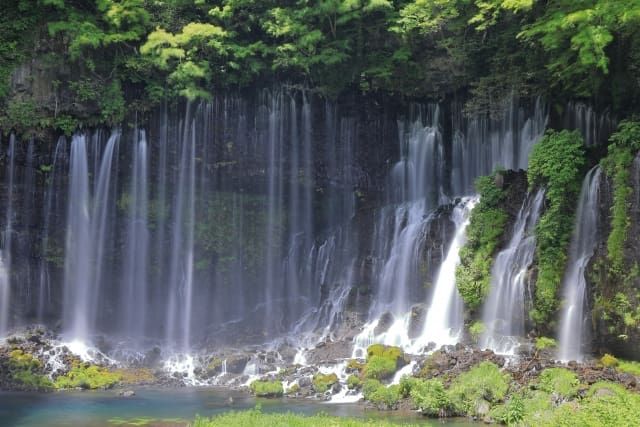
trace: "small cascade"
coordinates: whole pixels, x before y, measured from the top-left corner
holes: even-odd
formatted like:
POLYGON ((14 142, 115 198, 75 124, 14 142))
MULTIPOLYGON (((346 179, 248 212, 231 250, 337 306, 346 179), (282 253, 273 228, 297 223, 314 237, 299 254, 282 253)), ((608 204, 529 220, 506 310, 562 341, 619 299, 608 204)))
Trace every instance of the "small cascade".
POLYGON ((455 272, 460 260, 459 251, 464 246, 466 239, 466 229, 470 222, 470 213, 477 203, 478 198, 471 198, 462 201, 453 211, 452 218, 456 226, 456 230, 446 256, 443 261, 438 274, 422 334, 417 341, 421 346, 432 342, 439 346, 457 344, 463 325, 463 303, 456 287, 455 272))
POLYGON ((129 215, 127 229, 127 252, 123 277, 125 312, 123 330, 127 330, 130 337, 135 338, 143 337, 145 332, 145 322, 147 318, 146 310, 148 295, 147 285, 149 233, 148 228, 148 173, 147 168, 148 160, 146 135, 144 131, 139 131, 137 140, 132 144, 133 154, 132 158, 133 168, 128 202, 129 206, 129 215))
POLYGON ((564 277, 563 284, 564 303, 561 314, 559 333, 559 360, 568 361, 572 360, 581 361, 584 353, 583 348, 588 330, 585 314, 587 310, 586 285, 586 270, 595 248, 597 242, 598 210, 601 169, 598 165, 588 172, 583 181, 578 203, 575 224, 570 246, 567 267, 564 277))
POLYGON ((526 316, 525 299, 529 277, 529 269, 533 261, 536 246, 535 241, 534 230, 539 218, 544 197, 544 190, 539 190, 534 194, 529 194, 525 199, 518 213, 512 232, 511 238, 505 249, 497 254, 492 269, 491 289, 483 310, 483 322, 487 330, 480 340, 481 347, 490 349, 498 354, 513 355, 519 343, 520 338, 524 336, 526 316))
POLYGON ((10 309, 11 287, 11 256, 13 232, 12 226, 14 214, 13 207, 13 198, 15 171, 16 140, 15 135, 11 134, 9 142, 9 146, 7 154, 8 162, 8 166, 6 169, 6 198, 5 223, 0 242, 0 337, 3 337, 7 332, 10 325, 10 309))

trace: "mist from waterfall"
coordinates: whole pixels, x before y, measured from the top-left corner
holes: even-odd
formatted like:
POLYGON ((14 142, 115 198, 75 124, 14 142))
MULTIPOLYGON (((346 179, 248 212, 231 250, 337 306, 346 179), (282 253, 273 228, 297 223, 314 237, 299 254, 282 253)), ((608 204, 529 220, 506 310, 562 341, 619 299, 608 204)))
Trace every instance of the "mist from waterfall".
POLYGON ((584 347, 588 337, 587 301, 586 272, 590 260, 594 252, 597 241, 597 235, 600 189, 601 168, 596 166, 589 171, 583 181, 578 201, 574 229, 570 245, 567 266, 563 281, 562 288, 564 299, 560 318, 559 335, 559 359, 563 361, 581 361, 585 351, 584 347))
POLYGON ((534 193, 528 193, 517 215, 508 245, 496 255, 491 272, 491 288, 486 302, 484 306, 482 319, 486 329, 480 340, 480 347, 490 349, 498 354, 513 355, 525 333, 525 326, 528 312, 525 302, 528 293, 530 301, 532 294, 530 284, 530 268, 533 262, 536 247, 536 243, 534 234, 536 225, 539 219, 544 198, 544 190, 540 189, 534 193))

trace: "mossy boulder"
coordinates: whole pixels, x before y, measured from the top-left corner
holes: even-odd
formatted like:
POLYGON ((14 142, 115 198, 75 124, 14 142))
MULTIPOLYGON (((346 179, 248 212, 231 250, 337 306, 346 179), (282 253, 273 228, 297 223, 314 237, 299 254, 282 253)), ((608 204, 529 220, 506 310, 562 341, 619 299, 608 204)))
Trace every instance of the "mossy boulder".
POLYGON ((64 375, 57 377, 54 383, 55 387, 59 389, 70 389, 74 388, 89 389, 109 389, 121 381, 122 377, 120 373, 110 371, 103 367, 86 363, 75 363, 69 372, 64 375))
POLYGON ((275 380, 256 380, 250 384, 250 389, 252 393, 256 396, 261 397, 266 397, 270 398, 279 397, 283 396, 284 392, 283 386, 281 381, 275 380))
POLYGON ((368 347, 367 352, 367 361, 362 371, 364 378, 381 380, 390 378, 399 369, 407 364, 408 362, 401 348, 393 346, 387 346, 380 344, 375 344, 368 347))
POLYGON ((53 384, 45 374, 44 376, 42 363, 32 355, 19 349, 14 349, 8 353, 7 358, 3 357, 0 363, 0 368, 3 372, 4 382, 6 382, 5 387, 13 389, 28 390, 39 390, 41 391, 53 389, 53 384))
POLYGON ((317 393, 324 393, 328 391, 331 387, 339 381, 338 377, 335 373, 325 374, 317 373, 319 374, 314 375, 312 382, 313 388, 317 393))

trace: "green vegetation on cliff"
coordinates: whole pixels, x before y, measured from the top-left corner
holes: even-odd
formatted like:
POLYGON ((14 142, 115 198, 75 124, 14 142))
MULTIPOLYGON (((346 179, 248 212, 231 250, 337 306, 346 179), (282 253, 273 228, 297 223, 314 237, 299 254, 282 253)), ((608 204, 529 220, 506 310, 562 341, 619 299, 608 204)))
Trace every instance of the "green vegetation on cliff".
POLYGON ((456 285, 467 307, 472 310, 479 309, 490 289, 491 269, 493 258, 501 238, 505 231, 505 225, 508 220, 508 216, 504 209, 504 205, 507 194, 502 185, 498 185, 498 181, 503 182, 501 172, 497 172, 493 175, 480 177, 476 182, 476 189, 480 196, 480 201, 471 214, 470 223, 466 230, 467 236, 467 242, 460 252, 460 263, 456 270, 456 285))
POLYGON ((567 252, 573 228, 576 201, 579 194, 585 158, 582 138, 577 131, 549 131, 540 142, 535 145, 530 156, 528 174, 530 188, 545 186, 546 206, 536 228, 536 252, 538 271, 533 309, 531 316, 538 325, 543 325, 550 320, 557 307, 557 293, 563 277, 567 260, 567 252))
POLYGON ((146 113, 161 101, 181 96, 190 99, 211 97, 216 91, 285 82, 335 96, 346 91, 436 98, 461 90, 472 94, 466 109, 495 112, 511 94, 523 96, 540 93, 557 100, 579 97, 596 98, 622 112, 633 110, 640 86, 634 76, 640 63, 640 37, 635 29, 640 21, 640 6, 636 0, 607 1, 603 0, 534 2, 530 0, 457 0, 443 1, 403 0, 394 2, 387 0, 274 1, 222 0, 213 2, 178 0, 155 1, 133 0, 9 0, 0 19, 0 126, 25 132, 44 127, 55 127, 69 133, 76 125, 120 122, 129 113, 146 113), (13 68, 25 63, 25 73, 10 86, 9 81, 13 68), (28 116, 11 114, 9 109, 29 112, 28 116))

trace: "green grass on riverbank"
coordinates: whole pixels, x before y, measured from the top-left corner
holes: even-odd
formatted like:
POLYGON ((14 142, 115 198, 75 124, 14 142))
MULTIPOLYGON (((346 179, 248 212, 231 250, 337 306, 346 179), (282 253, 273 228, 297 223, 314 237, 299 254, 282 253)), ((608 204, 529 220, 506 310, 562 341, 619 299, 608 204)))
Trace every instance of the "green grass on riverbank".
MULTIPOLYGON (((378 419, 370 420, 322 415, 307 416, 290 413, 277 413, 269 414, 263 413, 257 409, 238 412, 231 412, 223 414, 210 418, 197 417, 192 427, 252 427, 256 426, 283 427, 389 427, 399 425, 388 421, 378 419)), ((404 426, 419 426, 416 424, 401 424, 404 426)))

